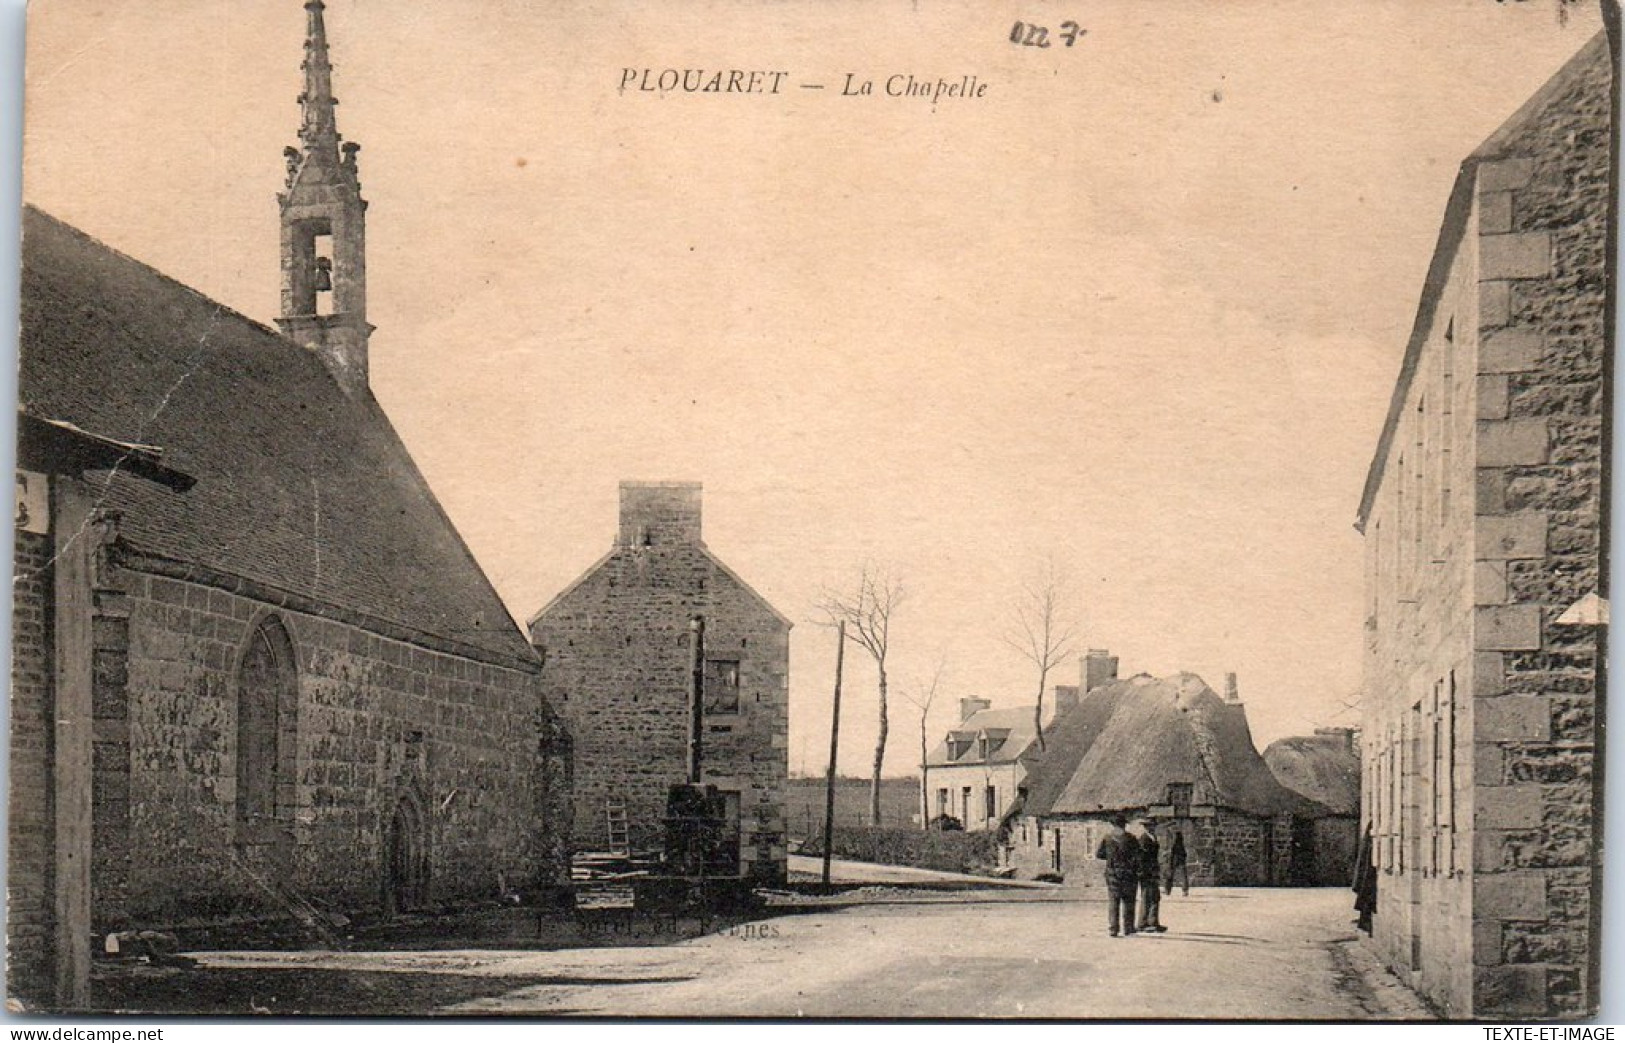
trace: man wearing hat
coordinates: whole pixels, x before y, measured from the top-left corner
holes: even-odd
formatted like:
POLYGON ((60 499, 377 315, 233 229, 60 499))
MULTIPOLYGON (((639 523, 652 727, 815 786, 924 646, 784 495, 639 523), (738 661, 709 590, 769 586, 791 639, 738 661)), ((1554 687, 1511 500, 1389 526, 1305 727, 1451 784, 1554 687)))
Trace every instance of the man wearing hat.
POLYGON ((1108 891, 1108 924, 1111 937, 1118 937, 1120 924, 1124 936, 1136 934, 1135 907, 1135 895, 1138 885, 1139 845, 1135 838, 1126 832, 1127 819, 1119 813, 1112 818, 1110 831, 1102 840, 1097 849, 1097 858, 1105 862, 1105 879, 1108 891))
POLYGON ((1155 832, 1155 823, 1147 818, 1139 821, 1140 834, 1136 839, 1138 850, 1137 880, 1140 891, 1141 905, 1138 926, 1139 930, 1162 934, 1167 929, 1160 924, 1160 845, 1155 832))

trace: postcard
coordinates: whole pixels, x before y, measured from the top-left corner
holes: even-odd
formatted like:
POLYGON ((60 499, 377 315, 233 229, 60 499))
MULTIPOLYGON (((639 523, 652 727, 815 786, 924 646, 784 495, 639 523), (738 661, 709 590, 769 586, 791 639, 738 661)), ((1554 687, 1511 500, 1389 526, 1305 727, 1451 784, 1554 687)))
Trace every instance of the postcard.
POLYGON ((1297 1021, 1579 1019, 1601 1003, 1600 763, 1608 636, 1619 33, 1617 0, 1266 2, 513 3, 502 0, 36 0, 28 10, 8 778, 8 1003, 13 1014, 1297 1021))

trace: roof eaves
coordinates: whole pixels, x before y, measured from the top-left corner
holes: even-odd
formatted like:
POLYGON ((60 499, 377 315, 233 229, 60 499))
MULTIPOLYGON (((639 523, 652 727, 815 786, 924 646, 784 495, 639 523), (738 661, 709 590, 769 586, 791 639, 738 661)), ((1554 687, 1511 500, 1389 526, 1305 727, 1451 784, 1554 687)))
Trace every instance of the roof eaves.
POLYGON ((1381 482, 1386 463, 1422 350, 1436 313, 1439 294, 1448 278, 1471 208, 1472 195, 1478 164, 1504 157, 1509 142, 1557 96, 1586 65, 1607 49, 1606 32, 1600 31, 1463 161, 1452 189, 1406 351, 1374 457, 1369 468, 1355 525, 1356 530, 1363 534, 1381 482))
POLYGON ((70 422, 38 416, 25 409, 19 409, 18 463, 26 469, 47 466, 60 469, 124 471, 135 476, 164 486, 177 493, 184 493, 196 484, 196 478, 162 463, 163 451, 160 447, 121 441, 86 431, 70 422))
POLYGON ((1471 206, 1472 189, 1477 160, 1469 159, 1460 168, 1447 205, 1439 236, 1425 280, 1421 298, 1375 453, 1369 467, 1355 524, 1356 531, 1363 533, 1386 467, 1387 460, 1418 364, 1437 310, 1440 293, 1447 281, 1459 247, 1471 206))
POLYGON ((772 604, 710 550, 702 541, 698 547, 719 570, 738 584, 741 588, 769 611, 787 630, 795 626, 791 620, 776 609, 772 604))
POLYGON ((607 552, 527 619, 526 624, 527 632, 563 601, 580 587, 607 563, 613 558, 618 549, 618 546, 607 552))
MULTIPOLYGON (((368 611, 313 597, 258 579, 222 571, 208 566, 137 546, 120 536, 119 563, 125 568, 223 590, 270 605, 359 627, 379 635, 434 651, 491 665, 536 674, 543 666, 539 656, 519 656, 438 633, 433 633, 368 611)), ((528 642, 520 642, 515 648, 529 648, 528 642)))

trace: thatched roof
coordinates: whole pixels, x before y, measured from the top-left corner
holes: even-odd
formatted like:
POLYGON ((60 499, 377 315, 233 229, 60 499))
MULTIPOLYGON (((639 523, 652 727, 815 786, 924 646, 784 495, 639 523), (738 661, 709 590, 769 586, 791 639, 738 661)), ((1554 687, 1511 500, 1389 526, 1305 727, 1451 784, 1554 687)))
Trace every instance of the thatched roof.
POLYGON ((1360 792, 1360 760, 1344 733, 1312 736, 1298 736, 1278 740, 1265 749, 1263 756, 1266 764, 1278 781, 1291 790, 1327 807, 1334 815, 1358 815, 1360 792))
POLYGON ((1278 783, 1255 748, 1242 704, 1225 702, 1199 677, 1187 672, 1163 679, 1142 675, 1103 685, 1086 694, 1075 708, 1058 717, 1046 734, 1046 750, 1030 758, 1025 814, 1063 815, 1139 809, 1166 803, 1170 784, 1191 784, 1193 806, 1217 806, 1263 816, 1303 810, 1307 802, 1278 783))

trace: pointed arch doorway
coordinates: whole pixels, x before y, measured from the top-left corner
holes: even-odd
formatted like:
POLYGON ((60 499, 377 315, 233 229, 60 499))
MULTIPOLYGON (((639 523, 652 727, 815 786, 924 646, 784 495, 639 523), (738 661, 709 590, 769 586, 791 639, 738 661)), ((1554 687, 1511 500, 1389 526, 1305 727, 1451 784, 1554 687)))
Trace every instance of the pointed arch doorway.
POLYGON ((423 908, 428 902, 430 880, 426 820, 421 803, 414 793, 408 792, 400 797, 393 810, 386 830, 383 869, 384 906, 386 914, 391 915, 423 908))

